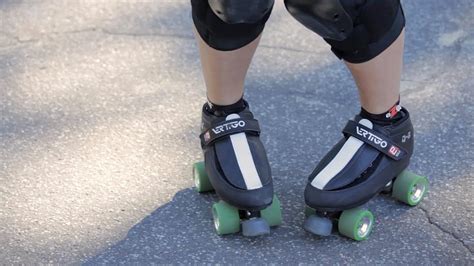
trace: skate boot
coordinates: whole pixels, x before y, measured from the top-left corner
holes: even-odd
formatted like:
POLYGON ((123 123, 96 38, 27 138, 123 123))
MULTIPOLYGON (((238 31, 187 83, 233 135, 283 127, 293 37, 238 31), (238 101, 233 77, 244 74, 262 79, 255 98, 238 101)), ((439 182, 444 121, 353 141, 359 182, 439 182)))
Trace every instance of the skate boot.
POLYGON ((379 124, 357 115, 354 120, 350 120, 343 129, 344 136, 328 153, 321 161, 310 176, 305 190, 306 218, 303 228, 314 234, 324 236, 331 234, 333 224, 336 225, 340 234, 359 241, 367 238, 374 224, 374 216, 370 211, 359 207, 381 192, 391 193, 394 198, 411 206, 417 205, 422 199, 428 190, 428 181, 426 177, 416 175, 405 170, 409 164, 410 158, 413 152, 414 140, 414 132, 408 111, 396 104, 395 109, 388 112, 387 117, 396 113, 398 118, 395 122, 388 124, 379 124))
POLYGON ((236 113, 215 115, 210 109, 209 104, 204 104, 202 111, 202 123, 201 146, 204 152, 204 161, 193 164, 193 174, 196 188, 198 192, 206 192, 215 190, 221 201, 212 205, 212 211, 215 229, 219 235, 237 233, 241 229, 244 236, 256 236, 270 233, 270 226, 276 226, 281 224, 281 215, 280 202, 274 194, 270 167, 264 147, 259 138, 260 130, 258 122, 253 116, 245 102, 246 107, 243 111, 236 113))

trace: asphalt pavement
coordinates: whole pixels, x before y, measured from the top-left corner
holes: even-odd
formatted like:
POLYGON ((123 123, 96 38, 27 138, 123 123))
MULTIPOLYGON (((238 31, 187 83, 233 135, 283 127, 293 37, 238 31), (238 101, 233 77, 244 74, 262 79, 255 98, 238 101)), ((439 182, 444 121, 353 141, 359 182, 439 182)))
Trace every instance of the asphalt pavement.
POLYGON ((376 225, 369 241, 356 242, 335 234, 325 239, 310 235, 302 229, 304 204, 303 191, 307 176, 322 157, 340 137, 342 127, 359 109, 355 85, 347 69, 331 52, 323 40, 296 22, 284 9, 282 1, 278 1, 266 28, 246 81, 246 97, 261 124, 263 141, 271 163, 276 191, 283 205, 283 225, 273 230, 269 236, 249 239, 238 234, 222 237, 215 235, 210 208, 217 198, 214 194, 199 195, 193 188, 191 165, 202 158, 199 142, 200 109, 205 100, 205 91, 196 44, 193 38, 189 0, 127 1, 74 1, 0 0, 0 259, 3 264, 132 264, 171 263, 194 264, 210 263, 233 264, 372 264, 474 265, 474 63, 474 2, 470 0, 447 1, 439 0, 404 1, 407 20, 405 64, 401 90, 401 102, 411 112, 416 131, 416 146, 410 169, 429 178, 431 185, 429 196, 417 207, 410 208, 386 196, 379 196, 366 205, 376 216, 376 225))

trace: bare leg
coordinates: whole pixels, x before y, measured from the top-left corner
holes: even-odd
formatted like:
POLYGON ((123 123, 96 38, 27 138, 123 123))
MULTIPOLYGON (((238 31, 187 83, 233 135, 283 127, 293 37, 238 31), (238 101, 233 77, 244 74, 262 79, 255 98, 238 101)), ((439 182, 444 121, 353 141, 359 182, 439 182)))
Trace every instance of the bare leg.
POLYGON ((367 62, 356 64, 345 62, 354 78, 358 88, 362 107, 369 112, 373 114, 379 114, 385 112, 393 106, 398 100, 403 59, 404 37, 404 30, 395 42, 390 45, 386 50, 376 57, 367 62))
POLYGON ((199 47, 204 78, 206 83, 208 100, 214 104, 221 105, 229 105, 238 101, 243 95, 245 77, 255 51, 259 43, 260 37, 243 47, 239 49, 231 51, 220 51, 212 48, 205 43, 196 32, 196 37, 199 47))

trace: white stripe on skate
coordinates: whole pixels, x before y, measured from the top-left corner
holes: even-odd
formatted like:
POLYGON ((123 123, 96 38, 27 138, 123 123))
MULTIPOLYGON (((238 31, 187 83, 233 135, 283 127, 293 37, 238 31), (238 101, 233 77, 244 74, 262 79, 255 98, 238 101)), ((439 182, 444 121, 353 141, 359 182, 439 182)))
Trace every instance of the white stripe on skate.
MULTIPOLYGON (((236 134, 230 135, 230 137, 235 155, 246 186, 248 190, 257 189, 263 187, 255 165, 250 149, 247 139, 246 134, 243 132, 236 134)), ((226 117, 226 120, 237 119, 241 117, 237 114, 231 114, 226 117)))
MULTIPOLYGON (((322 190, 339 172, 343 170, 346 165, 348 164, 364 142, 358 139, 351 136, 346 141, 343 146, 336 155, 318 174, 311 183, 312 186, 322 190)), ((359 123, 371 129, 373 128, 373 123, 366 119, 360 119, 359 123)))

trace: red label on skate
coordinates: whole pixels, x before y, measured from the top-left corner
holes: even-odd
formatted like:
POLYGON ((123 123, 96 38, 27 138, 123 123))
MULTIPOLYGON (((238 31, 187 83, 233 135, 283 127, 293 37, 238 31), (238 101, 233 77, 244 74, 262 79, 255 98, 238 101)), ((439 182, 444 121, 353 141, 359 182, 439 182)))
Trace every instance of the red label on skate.
POLYGON ((400 149, 397 147, 392 145, 389 150, 389 153, 396 157, 398 157, 400 153, 400 149))
POLYGON ((386 115, 387 118, 392 118, 399 112, 401 108, 399 104, 395 105, 390 109, 386 115))

